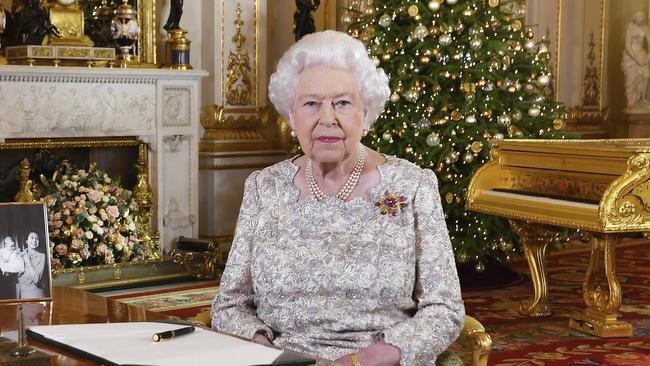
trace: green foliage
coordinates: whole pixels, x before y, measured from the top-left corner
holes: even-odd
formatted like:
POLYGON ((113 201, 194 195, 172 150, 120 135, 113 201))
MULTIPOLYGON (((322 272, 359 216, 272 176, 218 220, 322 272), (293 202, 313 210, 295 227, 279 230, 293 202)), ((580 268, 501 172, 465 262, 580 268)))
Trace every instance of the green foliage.
POLYGON ((372 59, 389 74, 392 96, 364 142, 381 152, 402 157, 436 172, 449 231, 458 262, 475 261, 479 270, 487 255, 503 260, 520 253, 519 242, 506 221, 498 217, 465 211, 465 192, 472 176, 479 167, 489 159, 491 141, 506 138, 560 138, 564 109, 552 97, 550 55, 546 41, 534 41, 533 31, 524 27, 525 1, 452 0, 442 1, 366 0, 359 8, 354 6, 348 10, 349 33, 365 42, 372 59))

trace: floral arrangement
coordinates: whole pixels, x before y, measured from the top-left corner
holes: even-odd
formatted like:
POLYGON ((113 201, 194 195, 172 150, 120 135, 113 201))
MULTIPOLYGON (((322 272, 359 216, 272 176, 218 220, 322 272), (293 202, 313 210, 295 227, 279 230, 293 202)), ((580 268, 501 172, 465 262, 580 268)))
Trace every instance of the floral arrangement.
POLYGON ((52 262, 52 269, 109 264, 136 260, 144 260, 152 256, 151 241, 140 240, 136 216, 138 207, 130 191, 121 187, 118 180, 111 179, 107 174, 92 167, 88 170, 75 169, 67 164, 60 179, 53 178, 53 182, 46 186, 40 199, 47 205, 52 262))

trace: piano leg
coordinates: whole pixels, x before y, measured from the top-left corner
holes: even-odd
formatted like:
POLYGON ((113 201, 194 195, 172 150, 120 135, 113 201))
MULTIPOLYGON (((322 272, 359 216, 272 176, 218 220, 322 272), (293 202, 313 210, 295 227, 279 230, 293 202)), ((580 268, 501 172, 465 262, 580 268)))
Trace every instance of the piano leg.
POLYGON ((622 295, 620 284, 616 275, 615 260, 615 247, 622 239, 621 235, 609 234, 597 234, 593 233, 590 241, 591 247, 591 253, 590 260, 583 285, 583 295, 586 305, 586 311, 581 315, 572 317, 569 324, 570 328, 599 337, 630 337, 634 333, 631 324, 623 321, 617 320, 621 303, 622 295))
POLYGON ((529 267, 534 290, 533 299, 524 301, 520 304, 519 312, 525 315, 537 317, 547 316, 551 313, 549 304, 546 274, 546 250, 549 243, 558 236, 558 231, 552 227, 546 225, 515 220, 508 220, 511 226, 520 238, 529 267))

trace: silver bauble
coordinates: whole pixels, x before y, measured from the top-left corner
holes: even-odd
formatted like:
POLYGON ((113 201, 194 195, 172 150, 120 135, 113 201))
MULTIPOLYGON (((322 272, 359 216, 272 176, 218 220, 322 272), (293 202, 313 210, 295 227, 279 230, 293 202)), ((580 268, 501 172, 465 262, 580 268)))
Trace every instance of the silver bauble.
POLYGON ((497 120, 500 125, 507 126, 511 124, 511 120, 510 116, 504 113, 504 114, 499 115, 497 118, 497 120))
POLYGON ((447 33, 445 33, 439 37, 439 43, 443 46, 447 46, 451 43, 452 39, 451 35, 447 33))
POLYGON ((389 132, 384 132, 382 136, 382 138, 386 141, 390 141, 392 137, 391 133, 389 132))
POLYGON ((447 4, 454 5, 459 1, 457 0, 446 0, 447 4))
POLYGON ((473 115, 468 115, 467 117, 466 115, 465 121, 468 123, 472 124, 477 122, 477 120, 475 116, 473 115))
POLYGON ((475 266, 475 271, 481 273, 485 271, 485 264, 482 262, 478 262, 475 266))
POLYGON ((535 50, 536 46, 535 41, 531 39, 530 39, 526 41, 524 45, 525 49, 531 52, 535 50))
POLYGON ((432 132, 427 136, 426 141, 427 145, 434 147, 434 146, 438 146, 440 143, 440 138, 438 134, 434 132, 432 132))
POLYGON ((467 152, 463 157, 463 161, 466 163, 471 163, 474 159, 474 157, 472 153, 471 152, 467 152))
POLYGON ((389 15, 385 14, 381 16, 378 22, 380 26, 384 27, 388 27, 390 24, 392 20, 392 19, 389 15))
POLYGON ((431 0, 430 2, 429 0, 428 6, 430 10, 435 11, 439 10, 441 5, 441 1, 439 0, 431 0))
POLYGON ((528 111, 528 115, 532 117, 538 117, 541 113, 540 107, 536 105, 533 105, 528 111))
POLYGON ((480 38, 476 37, 470 40, 470 47, 475 50, 480 48, 482 45, 482 41, 480 38))
POLYGON ((549 75, 543 74, 537 78, 537 83, 541 86, 546 86, 550 83, 550 79, 549 75))
POLYGON ((392 93, 390 97, 390 101, 394 103, 398 102, 400 98, 399 94, 395 92, 396 93, 392 93))
POLYGON ((428 28, 425 26, 421 24, 415 28, 412 35, 420 40, 424 39, 428 34, 428 28))

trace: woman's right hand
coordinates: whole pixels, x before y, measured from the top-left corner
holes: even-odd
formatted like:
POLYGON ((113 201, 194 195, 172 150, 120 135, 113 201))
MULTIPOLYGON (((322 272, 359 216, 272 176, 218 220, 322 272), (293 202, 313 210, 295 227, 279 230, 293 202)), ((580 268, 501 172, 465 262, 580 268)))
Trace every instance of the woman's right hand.
POLYGON ((273 343, 269 340, 264 332, 256 332, 252 340, 254 342, 268 346, 273 346, 273 343))

